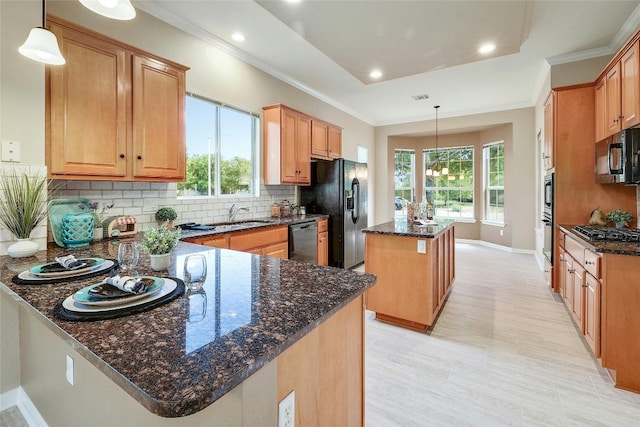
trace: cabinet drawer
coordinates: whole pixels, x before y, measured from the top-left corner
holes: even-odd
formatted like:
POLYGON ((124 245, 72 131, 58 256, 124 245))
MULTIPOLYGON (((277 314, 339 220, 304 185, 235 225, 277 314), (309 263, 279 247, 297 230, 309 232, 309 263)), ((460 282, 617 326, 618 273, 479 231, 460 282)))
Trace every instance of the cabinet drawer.
POLYGON ((588 249, 584 249, 584 267, 591 275, 597 279, 601 279, 601 257, 592 251, 588 249))
POLYGON ((326 232, 328 229, 328 221, 325 219, 321 219, 323 220, 319 220, 317 224, 317 229, 318 233, 326 232))
POLYGON ((288 242, 288 231, 287 226, 281 226, 279 227, 271 227, 265 230, 257 231, 251 231, 231 234, 229 240, 229 248, 236 250, 246 250, 280 242, 288 242))
POLYGON ((558 246, 564 248, 565 246, 565 233, 561 231, 558 228, 558 235, 557 239, 558 243, 558 246))
POLYGON ((572 238, 566 235, 565 239, 565 243, 564 248, 579 264, 584 265, 584 259, 585 247, 572 238))

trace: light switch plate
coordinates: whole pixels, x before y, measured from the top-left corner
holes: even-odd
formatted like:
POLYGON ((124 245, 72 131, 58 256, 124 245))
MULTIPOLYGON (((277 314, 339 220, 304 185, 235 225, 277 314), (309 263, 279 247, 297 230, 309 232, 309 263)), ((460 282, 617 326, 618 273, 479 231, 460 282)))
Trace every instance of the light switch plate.
POLYGON ((419 253, 426 254, 426 241, 424 240, 417 240, 417 252, 419 253))
POLYGON ((72 357, 68 355, 66 357, 66 379, 69 384, 73 385, 74 383, 74 361, 72 357))
POLYGON ((295 391, 291 391, 292 392, 279 402, 278 414, 278 427, 295 427, 295 391))
POLYGON ((7 140, 3 140, 1 148, 1 160, 4 162, 20 162, 20 154, 21 156, 20 150, 20 142, 7 140))

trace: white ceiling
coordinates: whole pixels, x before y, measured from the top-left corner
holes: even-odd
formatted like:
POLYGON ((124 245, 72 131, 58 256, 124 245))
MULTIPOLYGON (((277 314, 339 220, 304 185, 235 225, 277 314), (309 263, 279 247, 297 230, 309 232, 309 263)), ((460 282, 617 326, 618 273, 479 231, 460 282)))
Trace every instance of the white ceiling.
POLYGON ((440 104, 440 118, 534 106, 551 64, 614 54, 640 25, 640 1, 560 1, 542 0, 486 1, 482 0, 442 1, 421 0, 353 1, 302 1, 296 4, 281 0, 255 1, 134 0, 134 6, 206 41, 309 93, 330 104, 373 125, 395 124, 432 118, 434 105, 440 104), (492 40, 498 48, 486 58, 477 53, 478 45, 492 40), (385 74, 375 82, 367 75, 375 66, 385 74), (243 32, 247 39, 241 43, 232 40, 231 35, 237 31, 243 32), (429 95, 427 100, 414 101, 413 95, 429 95))

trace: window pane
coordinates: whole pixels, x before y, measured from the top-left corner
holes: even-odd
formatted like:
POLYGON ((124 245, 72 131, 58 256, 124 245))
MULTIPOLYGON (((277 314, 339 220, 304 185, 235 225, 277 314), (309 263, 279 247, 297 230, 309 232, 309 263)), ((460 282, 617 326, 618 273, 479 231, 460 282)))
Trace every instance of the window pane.
POLYGON ((411 150, 395 150, 394 157, 395 164, 394 177, 394 211, 396 217, 406 217, 407 202, 414 201, 415 181, 415 151, 411 150))
POLYGON ((221 194, 253 194, 253 168, 252 164, 253 142, 253 117, 245 113, 221 107, 220 112, 220 186, 221 194))
POLYGON ((485 167, 485 182, 487 187, 485 189, 485 219, 498 222, 504 222, 504 143, 498 143, 484 147, 485 167))
POLYGON ((177 184, 178 196, 205 196, 213 194, 215 186, 215 159, 216 117, 216 104, 199 99, 187 96, 186 103, 187 177, 186 182, 177 184))
POLYGON ((425 166, 425 200, 434 204, 436 216, 452 218, 474 218, 473 181, 473 147, 454 147, 456 148, 439 149, 436 156, 435 149, 424 150, 423 154, 425 166), (435 176, 426 175, 427 170, 433 166, 437 159, 442 167, 448 168, 448 174, 435 176))

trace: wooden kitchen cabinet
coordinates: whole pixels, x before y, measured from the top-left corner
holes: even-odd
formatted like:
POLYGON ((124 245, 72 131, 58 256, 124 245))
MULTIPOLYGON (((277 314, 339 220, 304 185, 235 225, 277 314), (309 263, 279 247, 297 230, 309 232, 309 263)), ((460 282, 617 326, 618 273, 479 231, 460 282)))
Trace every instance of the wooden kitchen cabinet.
POLYGON ((267 256, 275 257, 283 259, 288 259, 288 226, 275 226, 253 230, 239 231, 228 233, 184 239, 185 242, 226 249, 230 249, 267 256))
POLYGON ((312 129, 311 125, 312 119, 306 115, 283 105, 279 104, 263 108, 264 179, 265 185, 293 184, 298 185, 310 185, 311 139, 312 129))
POLYGON ((601 304, 600 300, 601 290, 601 285, 600 281, 590 274, 588 272, 585 276, 585 287, 584 334, 585 338, 595 357, 600 358, 600 316, 601 304))
POLYGON ((622 57, 620 60, 621 98, 621 129, 626 129, 635 125, 640 122, 640 75, 639 71, 640 67, 639 43, 637 40, 622 57))
POLYGON ((621 130, 621 110, 620 101, 621 97, 620 78, 620 64, 618 63, 607 72, 605 76, 605 83, 606 129, 606 136, 613 135, 621 130))
POLYGON ((554 167, 554 101, 555 91, 549 94, 544 106, 544 130, 543 153, 544 167, 546 171, 554 167))
POLYGON ((595 91, 595 139, 595 143, 606 138, 608 129, 607 128, 606 101, 606 80, 603 78, 596 82, 595 91))
POLYGON ((185 143, 185 74, 188 68, 147 53, 56 17, 49 17, 50 30, 56 35, 67 62, 64 67, 47 67, 46 116, 47 128, 45 156, 51 178, 70 180, 159 181, 184 181, 186 168, 185 143))
POLYGON ((317 119, 312 119, 312 133, 311 156, 314 158, 318 158, 328 160, 336 159, 342 157, 342 129, 336 126, 317 119))
POLYGON ((328 219, 322 219, 317 222, 318 226, 317 228, 318 232, 317 245, 317 264, 323 266, 328 266, 328 219))

